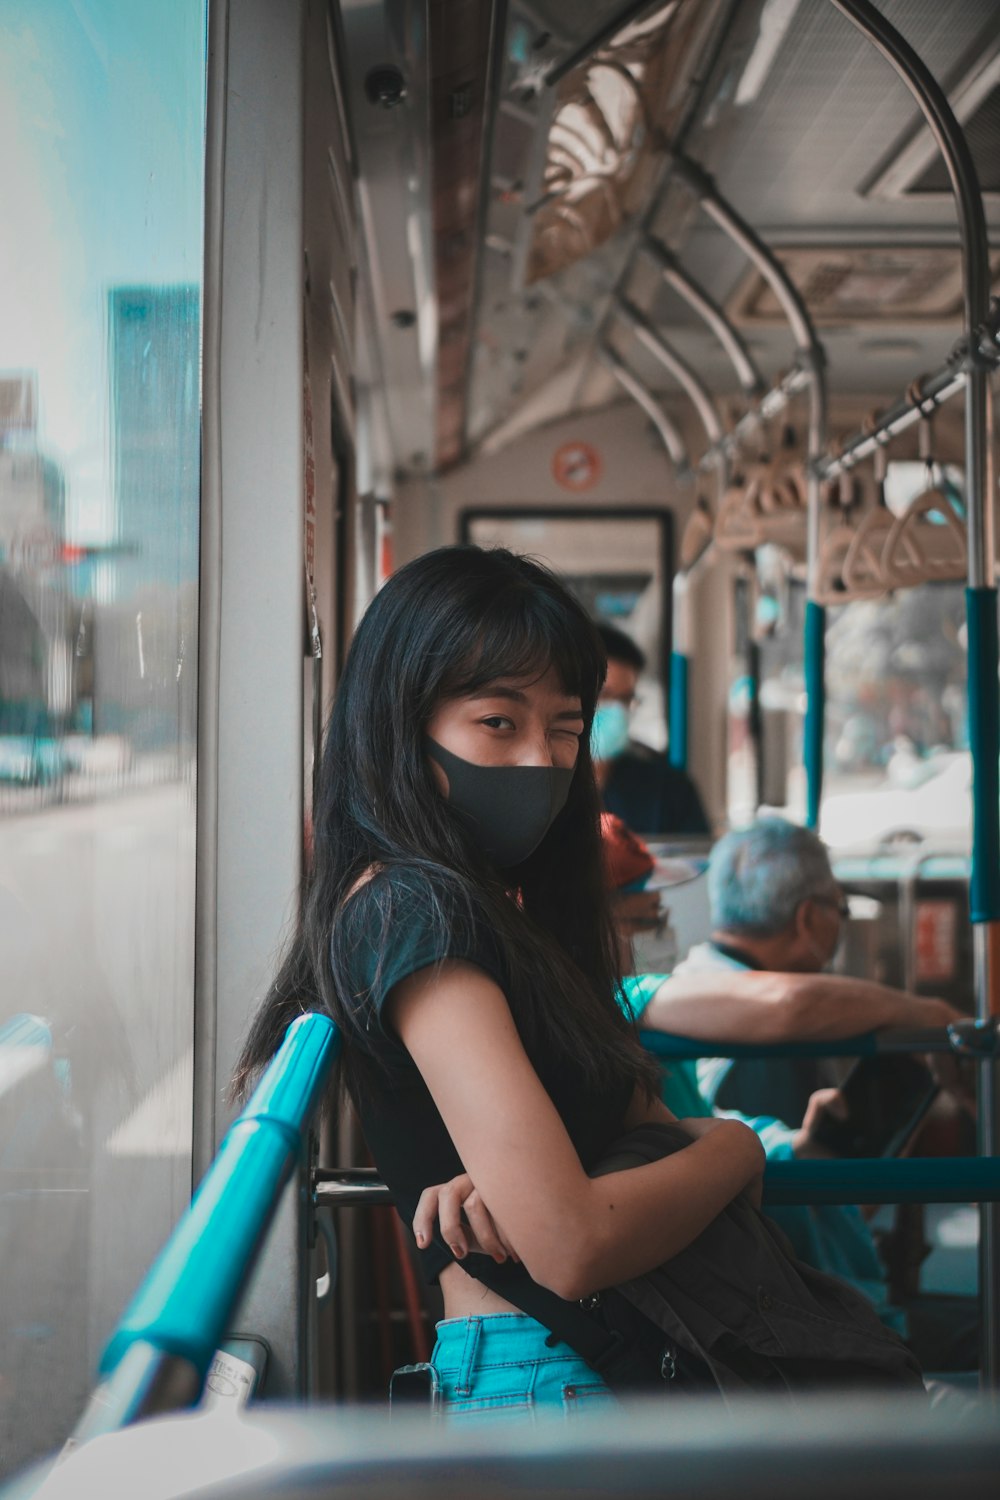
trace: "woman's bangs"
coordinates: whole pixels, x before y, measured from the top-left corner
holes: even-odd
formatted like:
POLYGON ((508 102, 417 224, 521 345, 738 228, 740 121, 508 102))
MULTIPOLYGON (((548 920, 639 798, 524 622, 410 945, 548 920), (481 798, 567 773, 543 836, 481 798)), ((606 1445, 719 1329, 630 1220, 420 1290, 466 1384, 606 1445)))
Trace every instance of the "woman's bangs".
POLYGON ((538 679, 553 667, 565 694, 580 697, 586 713, 592 711, 599 686, 602 664, 584 620, 576 622, 553 600, 531 598, 519 593, 495 602, 495 608, 479 619, 476 646, 442 685, 445 696, 463 696, 499 679, 538 679))

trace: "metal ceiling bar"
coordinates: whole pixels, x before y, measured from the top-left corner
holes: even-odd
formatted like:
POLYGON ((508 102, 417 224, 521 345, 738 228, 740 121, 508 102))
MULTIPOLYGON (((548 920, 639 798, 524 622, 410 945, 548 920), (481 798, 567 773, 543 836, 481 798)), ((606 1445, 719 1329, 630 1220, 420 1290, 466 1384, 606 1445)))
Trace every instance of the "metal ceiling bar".
POLYGON ((653 9, 656 0, 633 0, 566 58, 553 66, 544 76, 543 82, 547 88, 554 88, 566 75, 585 62, 627 25, 637 19, 645 12, 653 9))
MULTIPOLYGON (((868 0, 832 0, 835 6, 889 62, 916 100, 946 164, 956 206, 962 252, 966 406, 965 411, 965 450, 968 551, 967 625, 970 746, 973 770, 972 852, 970 913, 974 927, 976 1014, 984 1020, 1000 1012, 997 969, 1000 965, 1000 718, 998 714, 998 631, 993 524, 994 494, 991 470, 991 399, 988 362, 980 352, 980 342, 988 326, 990 286, 989 250, 982 194, 968 142, 939 83, 907 41, 868 0)), ((1000 1392, 1000 1290, 995 1279, 1000 1261, 1000 1210, 996 1204, 983 1204, 980 1211, 981 1382, 988 1391, 1000 1392)), ((984 1156, 1000 1156, 1000 1074, 995 1061, 982 1070, 979 1097, 980 1152, 984 1156)))
POLYGON ((735 457, 746 442, 760 426, 770 421, 786 409, 794 395, 807 387, 810 379, 808 372, 796 366, 772 387, 743 414, 717 445, 712 445, 702 453, 698 461, 698 468, 704 468, 714 465, 716 449, 721 448, 729 458, 735 457))
POLYGON ((749 401, 759 400, 767 390, 766 384, 743 339, 722 309, 696 281, 684 270, 675 256, 659 239, 649 233, 642 242, 642 247, 656 263, 664 279, 702 319, 717 338, 729 358, 741 387, 749 401))
POLYGON ((679 430, 663 409, 645 383, 628 368, 614 350, 603 341, 598 347, 598 356, 627 392, 646 413, 655 426, 670 459, 678 471, 686 471, 689 467, 688 455, 684 440, 679 430))
POLYGON ((818 825, 822 788, 825 703, 825 611, 815 598, 818 569, 821 503, 821 481, 817 467, 827 444, 827 398, 825 353, 803 299, 780 262, 742 216, 721 196, 712 178, 699 166, 681 153, 674 153, 674 167, 706 213, 748 257, 768 283, 788 321, 796 343, 798 363, 808 375, 809 413, 807 448, 807 559, 808 597, 806 607, 804 667, 807 705, 804 732, 804 759, 807 788, 806 822, 811 828, 818 825))
POLYGON ((966 388, 965 371, 950 365, 920 383, 918 401, 906 396, 874 418, 870 426, 839 445, 836 453, 823 457, 818 466, 822 480, 828 481, 868 458, 881 446, 919 421, 921 416, 943 404, 966 388))

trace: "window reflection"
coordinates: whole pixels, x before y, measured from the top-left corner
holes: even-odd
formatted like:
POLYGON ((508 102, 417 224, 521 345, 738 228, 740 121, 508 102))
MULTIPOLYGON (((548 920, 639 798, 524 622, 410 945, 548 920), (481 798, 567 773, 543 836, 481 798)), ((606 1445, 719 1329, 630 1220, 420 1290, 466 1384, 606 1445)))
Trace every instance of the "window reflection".
POLYGON ((0 11, 0 193, 6 223, 0 249, 0 942, 5 962, 0 1019, 0 1469, 9 1469, 63 1441, 87 1396, 103 1341, 190 1194, 195 781, 205 0, 8 0, 0 11))
MULTIPOLYGON (((971 835, 971 769, 968 750, 965 607, 963 584, 927 584, 874 600, 860 600, 827 612, 823 836, 834 849, 875 848, 907 834, 940 847, 967 852, 971 835)), ((765 724, 765 756, 771 761, 767 800, 801 814, 804 803, 801 731, 806 700, 802 656, 805 586, 797 583, 763 590, 758 599, 762 670, 761 700, 765 724)))

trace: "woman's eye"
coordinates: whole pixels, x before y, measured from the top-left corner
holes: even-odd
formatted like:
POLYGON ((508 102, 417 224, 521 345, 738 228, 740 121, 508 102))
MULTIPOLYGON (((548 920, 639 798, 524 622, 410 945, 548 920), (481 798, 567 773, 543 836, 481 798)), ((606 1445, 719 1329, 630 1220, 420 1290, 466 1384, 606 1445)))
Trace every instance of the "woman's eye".
POLYGON ((486 727, 497 729, 509 728, 514 729, 513 721, 506 716, 496 715, 492 715, 485 718, 481 721, 486 727))

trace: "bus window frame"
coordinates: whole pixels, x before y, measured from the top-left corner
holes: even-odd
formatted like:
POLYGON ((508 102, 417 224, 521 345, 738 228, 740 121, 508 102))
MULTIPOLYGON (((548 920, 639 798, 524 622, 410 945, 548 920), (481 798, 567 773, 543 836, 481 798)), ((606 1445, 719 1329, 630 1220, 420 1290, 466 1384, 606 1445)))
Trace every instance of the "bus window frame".
MULTIPOLYGON (((612 505, 574 506, 549 505, 508 507, 494 504, 488 506, 463 508, 458 514, 459 541, 466 544, 474 542, 473 530, 476 522, 559 521, 580 522, 609 521, 617 523, 632 521, 655 522, 659 530, 660 605, 661 659, 658 671, 654 663, 647 663, 647 673, 660 684, 663 695, 663 721, 669 743, 670 668, 673 639, 672 585, 674 574, 674 540, 675 518, 672 510, 666 506, 630 505, 620 507, 612 505)), ((555 559, 551 559, 553 566, 560 570, 555 559)))

